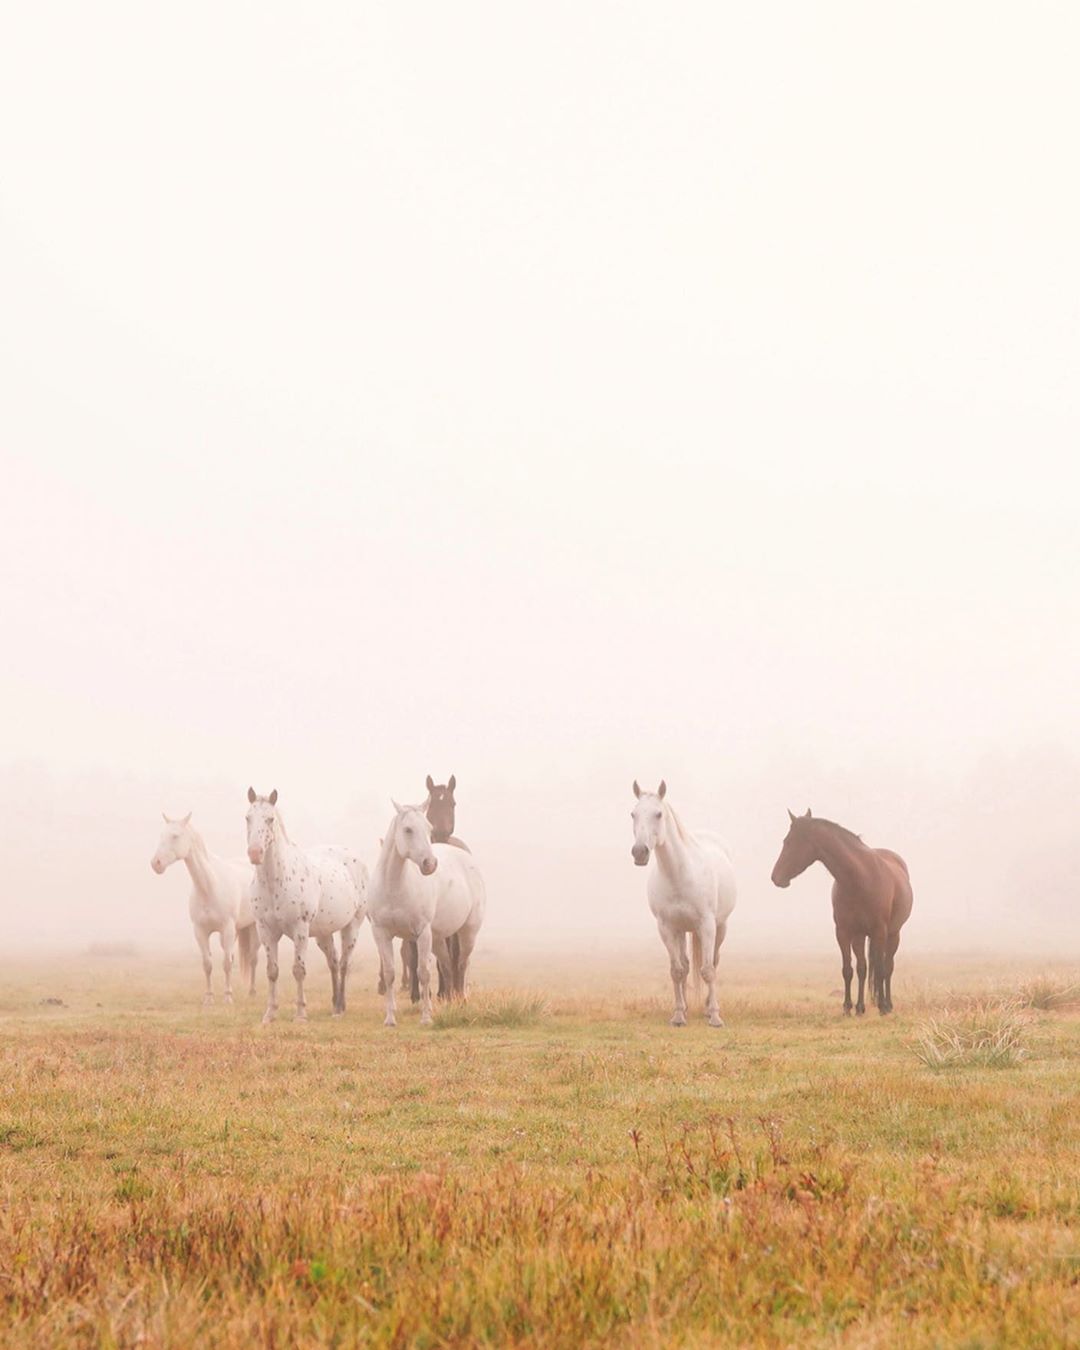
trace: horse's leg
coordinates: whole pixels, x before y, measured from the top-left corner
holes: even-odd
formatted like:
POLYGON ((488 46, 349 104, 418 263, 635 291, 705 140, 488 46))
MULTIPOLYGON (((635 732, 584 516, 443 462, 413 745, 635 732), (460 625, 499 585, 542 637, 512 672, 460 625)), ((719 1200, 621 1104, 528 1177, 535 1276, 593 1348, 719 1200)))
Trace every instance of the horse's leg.
POLYGON ((316 938, 317 944, 325 956, 331 977, 332 985, 332 1007, 333 1015, 337 1015, 339 1011, 339 987, 340 977, 338 956, 335 949, 333 935, 316 938))
POLYGON ((393 938, 388 930, 373 923, 372 930, 380 960, 381 970, 381 981, 386 1000, 384 1025, 388 1027, 396 1027, 396 1013, 394 991, 395 976, 394 968, 393 938))
POLYGON ((891 980, 894 967, 894 957, 899 945, 900 933, 898 931, 887 936, 884 977, 884 1006, 883 1011, 889 1012, 893 1010, 891 995, 891 980))
POLYGON ((857 1016, 864 1015, 866 1010, 865 997, 865 991, 867 975, 866 940, 865 935, 857 935, 852 941, 855 953, 858 977, 858 992, 855 1010, 857 1016))
POLYGON ((308 928, 307 923, 298 924, 293 934, 294 954, 293 974, 297 989, 297 1004, 295 1020, 300 1021, 307 1021, 306 1003, 304 991, 304 983, 306 975, 306 949, 308 941, 308 928))
MULTIPOLYGON (((407 953, 408 965, 408 981, 410 992, 410 999, 413 1004, 419 1003, 421 996, 419 976, 419 957, 418 944, 416 940, 409 940, 407 953)), ((404 958, 404 943, 403 945, 403 960, 404 958)))
POLYGON ((275 1019, 278 1007, 277 988, 277 982, 279 973, 278 954, 280 935, 271 935, 267 932, 260 932, 266 954, 266 970, 268 985, 268 1003, 262 1019, 263 1024, 269 1024, 275 1019))
MULTIPOLYGON (((853 1005, 851 996, 853 972, 852 962, 851 941, 847 933, 836 926, 836 936, 842 959, 842 970, 844 982, 844 998, 843 1009, 846 1016, 851 1015, 853 1005)), ((862 999, 862 983, 860 978, 860 1004, 862 999)))
POLYGON ((672 1026, 685 1026, 687 1020, 686 981, 689 970, 689 962, 686 952, 685 934, 674 930, 662 922, 658 922, 661 937, 669 952, 671 976, 674 994, 674 1011, 670 1021, 672 1026))
POLYGON ((723 1027, 723 1021, 719 1013, 716 992, 716 973, 715 954, 717 949, 715 917, 708 915, 703 921, 698 933, 701 953, 700 975, 706 989, 706 999, 705 1012, 707 1024, 712 1027, 723 1027))
POLYGON ((206 984, 203 1003, 210 1006, 214 1002, 212 987, 212 961, 209 932, 200 926, 196 926, 194 930, 197 943, 201 953, 202 963, 206 984))
POLYGON ((346 980, 352 953, 355 947, 363 920, 363 915, 352 919, 340 932, 340 947, 338 993, 338 1013, 343 1014, 346 1010, 346 980))
POLYGON ((420 991, 420 1002, 421 1008, 420 1025, 430 1025, 432 1021, 430 975, 430 961, 432 949, 432 933, 428 924, 417 937, 417 968, 420 991))
POLYGON ((224 996, 225 1002, 230 1004, 234 1001, 231 983, 231 974, 233 966, 233 958, 236 941, 236 930, 234 922, 228 921, 223 927, 220 935, 223 954, 223 964, 225 991, 224 996))

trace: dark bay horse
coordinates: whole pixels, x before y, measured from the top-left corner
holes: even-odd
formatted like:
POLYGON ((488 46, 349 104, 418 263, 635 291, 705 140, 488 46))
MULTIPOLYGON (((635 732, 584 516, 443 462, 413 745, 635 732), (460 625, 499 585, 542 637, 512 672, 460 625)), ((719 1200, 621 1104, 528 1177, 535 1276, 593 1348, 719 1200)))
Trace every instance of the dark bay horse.
POLYGON ((856 955, 859 983, 855 1013, 865 1014, 864 992, 867 970, 866 943, 869 938, 871 998, 882 1014, 892 1012, 891 979, 902 926, 911 914, 913 895, 907 866, 899 855, 887 849, 869 847, 853 832, 828 820, 812 817, 809 808, 805 816, 797 817, 789 811, 790 828, 772 872, 772 882, 783 889, 814 862, 821 861, 834 878, 832 897, 836 936, 841 952, 845 987, 844 1014, 851 1015, 852 949, 856 955))
MULTIPOLYGON (((456 803, 455 799, 456 777, 452 774, 445 785, 436 785, 429 774, 426 780, 427 797, 426 816, 432 827, 432 843, 448 843, 469 852, 468 846, 454 834, 456 803)), ((404 941, 402 945, 402 982, 409 987, 411 1002, 416 1003, 420 998, 417 945, 415 941, 404 941)), ((458 939, 455 934, 448 939, 452 967, 451 971, 444 971, 442 962, 438 962, 438 999, 448 998, 456 979, 456 971, 460 956, 458 939)))

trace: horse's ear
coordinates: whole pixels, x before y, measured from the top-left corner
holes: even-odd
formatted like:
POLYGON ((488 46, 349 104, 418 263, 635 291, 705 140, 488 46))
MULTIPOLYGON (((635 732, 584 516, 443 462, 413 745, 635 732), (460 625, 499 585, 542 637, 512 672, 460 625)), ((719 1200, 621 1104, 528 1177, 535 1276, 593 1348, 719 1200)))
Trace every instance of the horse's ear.
POLYGON ((253 804, 256 800, 256 794, 253 787, 249 786, 247 797, 249 803, 253 804))
POLYGON ((636 778, 633 783, 633 791, 636 798, 640 798, 641 794, 641 790, 638 783, 636 778))
POLYGON ((663 799, 666 795, 667 790, 665 781, 661 779, 657 794, 660 799, 663 799))
POLYGON ((271 805, 276 805, 278 794, 276 788, 271 791, 269 795, 268 800, 271 805))
POLYGON ((456 779, 455 775, 451 774, 447 784, 448 790, 452 793, 456 787, 456 779))
POLYGON ((804 818, 809 819, 811 818, 811 811, 809 807, 808 808, 804 818))
POLYGON ((187 814, 180 822, 183 826, 189 825, 193 814, 190 810, 187 814))
POLYGON ((392 806, 396 814, 400 814, 402 810, 401 806, 397 803, 395 799, 391 798, 392 806))
POLYGON ((435 785, 432 776, 429 774, 426 779, 426 787, 428 792, 431 793, 434 789, 435 785))
POLYGON ((172 823, 166 813, 163 810, 161 813, 163 821, 168 824, 168 823, 172 823))
POLYGON ((788 813, 790 821, 793 825, 797 818, 793 812, 788 808, 788 813))

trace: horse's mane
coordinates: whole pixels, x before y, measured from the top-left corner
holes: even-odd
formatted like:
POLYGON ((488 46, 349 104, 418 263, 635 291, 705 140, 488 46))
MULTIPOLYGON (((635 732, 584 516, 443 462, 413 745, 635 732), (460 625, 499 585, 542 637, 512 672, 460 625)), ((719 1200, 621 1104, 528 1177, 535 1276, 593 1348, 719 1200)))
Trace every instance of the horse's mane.
POLYGON ((847 828, 837 823, 821 817, 811 817, 812 824, 826 826, 848 842, 866 846, 861 836, 847 828))
POLYGON ((276 823, 280 828, 283 839, 288 843, 292 843, 283 818, 279 810, 275 806, 276 823))
POLYGON ((675 827, 678 835, 681 841, 686 844, 695 842, 695 837, 693 833, 683 822, 672 806, 664 799, 663 805, 675 827))

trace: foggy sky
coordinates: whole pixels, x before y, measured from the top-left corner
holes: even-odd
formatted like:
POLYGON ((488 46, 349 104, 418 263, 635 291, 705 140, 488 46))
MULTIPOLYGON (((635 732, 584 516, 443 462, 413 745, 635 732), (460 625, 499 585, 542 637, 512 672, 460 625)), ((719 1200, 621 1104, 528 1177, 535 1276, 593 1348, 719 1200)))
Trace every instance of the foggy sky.
POLYGON ((459 776, 459 825, 489 879, 488 941, 561 932, 649 940, 643 876, 629 861, 631 781, 667 779, 675 808, 731 838, 742 886, 730 945, 829 944, 827 881, 820 869, 782 893, 767 883, 790 807, 832 817, 908 857, 916 900, 906 943, 964 946, 971 914, 988 908, 987 940, 1055 949, 1076 925, 1075 815, 1080 801, 1077 378, 1080 361, 1077 12, 1073 6, 653 5, 190 5, 176 11, 107 3, 24 7, 7 21, 0 56, 0 565, 4 572, 0 805, 5 822, 0 907, 18 940, 81 943, 93 934, 188 942, 184 879, 149 873, 162 810, 194 813, 212 848, 241 853, 245 788, 278 789, 294 836, 374 847, 395 798, 418 801, 426 774, 459 776))

